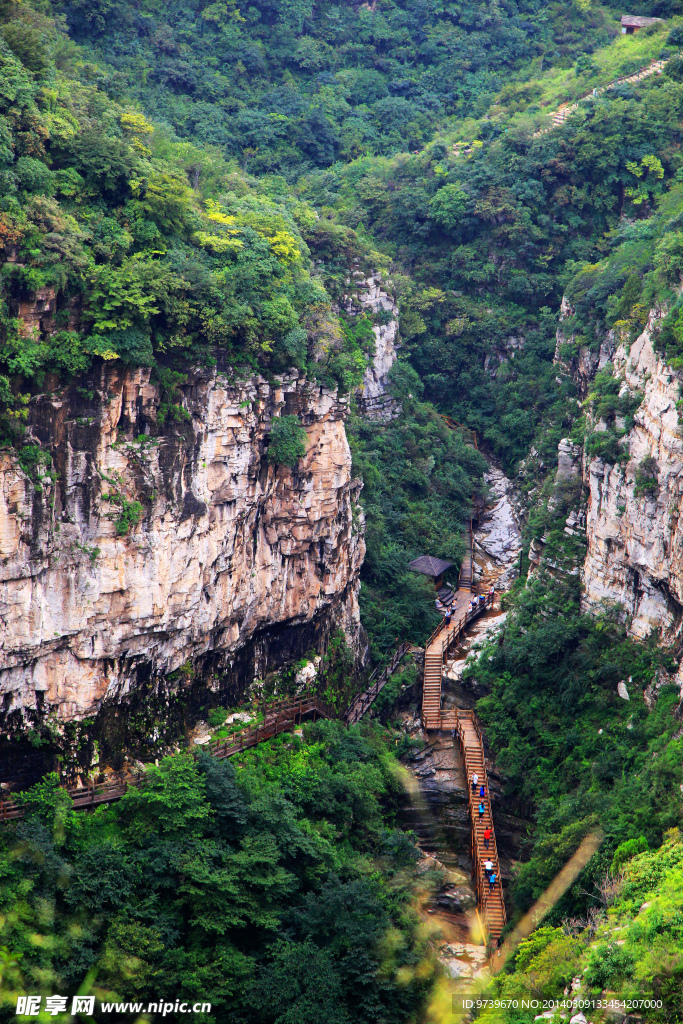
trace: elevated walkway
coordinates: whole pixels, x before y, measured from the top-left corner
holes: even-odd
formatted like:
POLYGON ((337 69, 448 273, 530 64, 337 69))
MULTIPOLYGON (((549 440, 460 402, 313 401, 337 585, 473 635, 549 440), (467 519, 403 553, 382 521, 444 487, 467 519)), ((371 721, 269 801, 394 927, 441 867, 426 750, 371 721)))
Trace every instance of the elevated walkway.
POLYGON ((478 903, 488 934, 495 945, 507 921, 503 895, 498 854, 492 816, 489 785, 485 760, 483 740, 473 711, 457 711, 457 732, 462 752, 468 784, 469 804, 472 827, 472 872, 475 883, 478 903), (484 864, 487 860, 491 860, 495 883, 491 887, 484 864), (491 830, 488 849, 485 844, 484 833, 487 828, 491 830), (477 790, 473 791, 471 781, 475 772, 478 777, 477 790), (482 784, 486 794, 481 798, 479 788, 482 784), (483 815, 478 814, 480 802, 484 807, 483 815))

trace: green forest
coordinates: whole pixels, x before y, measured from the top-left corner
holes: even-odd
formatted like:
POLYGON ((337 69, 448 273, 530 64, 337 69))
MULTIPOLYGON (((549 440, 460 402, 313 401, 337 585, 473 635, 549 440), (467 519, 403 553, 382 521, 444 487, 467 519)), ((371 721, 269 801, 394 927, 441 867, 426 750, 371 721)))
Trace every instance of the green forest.
MULTIPOLYGON (((460 565, 472 502, 487 498, 487 460, 494 460, 516 484, 524 514, 520 578, 505 597, 506 630, 465 673, 481 695, 475 707, 504 780, 504 799, 531 807, 528 832, 508 895, 512 926, 521 919, 590 832, 601 830, 601 849, 488 990, 501 998, 556 998, 580 973, 588 990, 663 1001, 638 1020, 683 1022, 682 740, 674 646, 631 639, 619 608, 582 614, 580 575, 586 543, 562 529, 581 496, 555 486, 558 441, 567 436, 612 467, 629 459, 624 443, 642 395, 624 391, 607 363, 582 395, 569 369, 583 351, 598 355, 607 333, 626 345, 657 311, 654 344, 673 372, 683 367, 683 2, 643 0, 635 13, 661 19, 632 36, 620 33, 621 10, 586 0, 374 0, 366 4, 305 0, 132 0, 0 0, 0 446, 31 475, 46 454, 25 438, 29 406, 38 394, 88 388, 104 362, 147 367, 166 398, 154 431, 167 437, 183 429, 180 397, 191 367, 218 367, 240 380, 257 371, 269 379, 292 368, 351 399, 346 428, 367 522, 360 611, 375 666, 387 660, 398 637, 421 645, 438 621, 431 584, 407 570, 408 561, 427 552, 460 565), (383 425, 364 420, 357 398, 382 314, 347 315, 343 302, 352 271, 381 273, 398 304, 401 348, 389 382, 402 413, 383 425), (53 303, 49 330, 26 331, 19 311, 42 294, 53 303), (615 685, 626 677, 637 697, 665 674, 655 702, 619 702, 615 685), (529 544, 543 538, 546 564, 527 582, 529 544), (660 73, 600 90, 656 60, 667 60, 660 73), (622 889, 601 901, 600 884, 609 872, 622 878, 622 889), (552 131, 550 113, 589 95, 552 131)), ((415 838, 400 828, 401 758, 412 746, 397 728, 369 723, 345 731, 338 723, 312 723, 230 763, 180 753, 148 767, 143 784, 112 807, 77 814, 51 775, 24 795, 26 816, 0 835, 0 1017, 10 1020, 21 994, 88 994, 147 1003, 163 992, 213 1005, 195 1020, 236 1024, 416 1024, 437 1019, 426 1009, 440 968, 416 909, 415 838)), ((275 427, 268 458, 294 468, 303 454, 296 420, 275 427)), ((481 1020, 530 1024, 538 1010, 495 1010, 481 1020)), ((636 487, 644 497, 656 489, 655 468, 643 463, 636 487)))

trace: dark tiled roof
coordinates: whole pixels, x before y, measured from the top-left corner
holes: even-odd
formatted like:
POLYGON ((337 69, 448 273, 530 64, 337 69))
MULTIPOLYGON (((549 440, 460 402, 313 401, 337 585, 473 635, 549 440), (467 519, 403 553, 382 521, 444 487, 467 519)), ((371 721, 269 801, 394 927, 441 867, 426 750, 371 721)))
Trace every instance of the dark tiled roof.
POLYGON ((657 18, 636 16, 626 15, 622 15, 621 20, 622 27, 644 27, 661 21, 664 19, 657 18))
POLYGON ((435 578, 439 576, 452 566, 452 563, 432 556, 422 556, 410 562, 408 568, 413 571, 419 573, 435 578))

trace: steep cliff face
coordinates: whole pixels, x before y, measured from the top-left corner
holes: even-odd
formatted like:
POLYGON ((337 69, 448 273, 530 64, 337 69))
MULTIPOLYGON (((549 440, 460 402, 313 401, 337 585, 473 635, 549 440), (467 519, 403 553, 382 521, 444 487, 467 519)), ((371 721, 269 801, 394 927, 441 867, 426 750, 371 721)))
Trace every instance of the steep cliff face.
POLYGON ((562 321, 575 312, 564 295, 560 309, 560 322, 556 334, 555 362, 571 375, 576 384, 581 398, 585 397, 596 372, 606 366, 612 359, 615 347, 613 332, 609 331, 602 341, 598 352, 586 346, 579 346, 577 353, 567 354, 566 346, 573 344, 574 336, 566 331, 562 321))
POLYGON ((295 373, 269 382, 258 376, 238 383, 211 371, 196 372, 170 396, 151 383, 149 370, 104 365, 98 378, 58 396, 41 396, 33 402, 23 457, 0 452, 0 682, 5 726, 48 715, 59 721, 80 719, 133 693, 142 680, 193 671, 207 662, 230 673, 240 661, 242 676, 263 676, 276 658, 271 638, 280 630, 288 631, 287 649, 297 654, 292 637, 299 628, 307 645, 339 624, 359 652, 363 644, 357 604, 358 575, 364 554, 364 519, 358 500, 361 483, 351 479, 351 457, 344 430, 346 402, 295 373), (267 445, 273 417, 294 412, 307 430, 307 453, 294 470, 267 462, 267 445), (256 652, 245 662, 244 649, 256 652))
POLYGON ((652 338, 657 316, 652 316, 645 329, 628 351, 619 346, 612 357, 616 373, 630 389, 643 392, 643 400, 635 415, 635 424, 625 442, 630 459, 623 465, 610 465, 597 458, 584 462, 584 480, 589 492, 587 518, 588 549, 584 568, 585 608, 595 609, 601 601, 619 602, 632 617, 630 628, 634 636, 645 637, 652 628, 660 628, 671 637, 680 625, 683 608, 683 524, 679 525, 683 488, 683 438, 676 409, 680 384, 671 370, 653 350, 652 338), (647 488, 643 489, 643 466, 648 469, 647 488))
POLYGON ((365 418, 381 422, 387 422, 399 415, 401 410, 400 404, 388 394, 388 375, 397 357, 398 341, 398 305, 382 283, 382 275, 377 272, 367 278, 359 270, 352 275, 355 291, 346 297, 345 310, 352 315, 368 312, 383 314, 386 322, 373 325, 375 349, 372 361, 365 370, 360 401, 360 409, 365 418))

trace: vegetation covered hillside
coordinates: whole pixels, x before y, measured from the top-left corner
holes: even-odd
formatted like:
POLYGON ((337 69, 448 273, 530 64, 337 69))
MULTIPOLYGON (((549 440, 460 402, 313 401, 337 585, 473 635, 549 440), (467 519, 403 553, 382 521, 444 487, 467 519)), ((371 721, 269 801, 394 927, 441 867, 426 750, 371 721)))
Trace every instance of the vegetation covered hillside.
MULTIPOLYGON (((518 947, 511 969, 497 980, 491 995, 522 1007, 524 1001, 560 1000, 576 978, 580 983, 572 993, 585 1014, 614 1016, 618 1006, 626 1006, 632 1016, 649 1021, 679 1021, 683 962, 680 927, 683 874, 683 841, 679 828, 672 828, 656 852, 642 853, 636 843, 621 848, 611 885, 597 898, 589 927, 581 928, 578 921, 567 919, 561 927, 542 926, 518 947)), ((509 1022, 531 1024, 539 1009, 514 1009, 493 1011, 485 1010, 478 1019, 487 1024, 509 1022)))
MULTIPOLYGON (((675 656, 654 634, 640 645, 628 637, 619 608, 591 618, 580 613, 581 537, 565 535, 564 520, 581 498, 553 488, 558 440, 569 434, 613 465, 636 407, 606 369, 590 395, 609 429, 590 435, 574 381, 554 363, 560 299, 566 294, 563 361, 599 347, 608 329, 632 339, 655 307, 665 316, 656 342, 676 369, 682 360, 683 180, 683 5, 677 0, 642 2, 638 12, 667 19, 631 37, 619 35, 619 11, 593 3, 378 1, 368 4, 270 0, 255 4, 96 0, 5 2, 0 5, 0 242, 3 248, 0 342, 0 439, 26 462, 22 429, 31 395, 72 383, 88 389, 103 360, 149 367, 169 398, 157 432, 181 431, 184 372, 195 363, 271 375, 294 367, 354 395, 372 351, 374 317, 347 318, 339 303, 354 269, 382 271, 399 301, 402 351, 390 379, 403 413, 389 424, 366 423, 353 403, 347 429, 356 469, 363 476, 368 550, 360 602, 376 660, 400 637, 422 643, 434 624, 433 593, 405 565, 423 552, 458 561, 472 497, 485 495, 483 450, 513 476, 526 507, 525 542, 545 538, 546 565, 512 592, 504 634, 469 672, 482 696, 476 708, 506 781, 506 798, 531 807, 532 825, 511 889, 511 915, 521 918, 590 831, 602 831, 601 849, 498 981, 500 991, 557 996, 577 973, 591 991, 650 992, 665 1002, 656 1020, 683 1020, 679 901, 681 790, 680 695, 672 682, 675 656), (596 94, 551 131, 548 112, 662 56, 671 57, 664 72, 596 94), (445 422, 444 414, 477 432, 479 452, 445 422), (638 699, 626 706, 614 694, 625 677, 638 699), (34 302, 46 304, 39 328, 26 329, 34 302)), ((162 989, 210 992, 217 1020, 267 1022, 421 1021, 434 968, 409 906, 412 846, 394 826, 397 797, 386 735, 318 726, 246 757, 237 769, 178 757, 149 772, 146 784, 116 808, 76 818, 45 785, 30 797, 27 821, 5 834, 3 991, 91 986, 145 999, 162 989)))
POLYGON ((168 757, 117 804, 90 814, 76 814, 51 776, 25 796, 27 818, 3 832, 0 853, 0 930, 4 951, 1 967, 0 1017, 15 1020, 16 993, 90 993, 105 1002, 138 1002, 143 1008, 161 997, 211 1004, 211 1010, 193 1014, 192 1020, 294 1024, 324 1020, 336 1023, 414 1020, 435 968, 411 903, 413 865, 419 852, 393 821, 402 788, 386 734, 370 729, 347 731, 339 722, 305 726, 305 738, 282 737, 240 757, 237 765, 207 755, 168 757))

